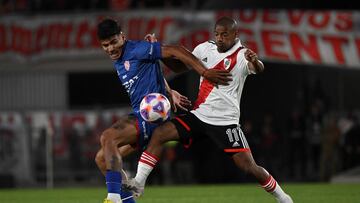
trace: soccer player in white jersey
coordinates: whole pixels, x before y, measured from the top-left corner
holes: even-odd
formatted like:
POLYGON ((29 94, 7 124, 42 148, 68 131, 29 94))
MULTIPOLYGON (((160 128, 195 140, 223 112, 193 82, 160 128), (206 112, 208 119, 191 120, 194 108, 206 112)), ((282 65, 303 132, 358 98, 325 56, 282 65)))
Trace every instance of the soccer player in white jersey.
POLYGON ((263 63, 259 60, 256 53, 247 48, 243 47, 238 37, 237 24, 235 20, 227 17, 222 17, 215 23, 215 42, 211 41, 205 42, 199 45, 194 49, 193 53, 208 69, 228 70, 232 75, 232 81, 230 81, 228 86, 215 86, 210 82, 202 77, 200 83, 199 94, 192 111, 184 115, 176 117, 156 128, 152 138, 146 150, 142 153, 135 178, 130 180, 126 185, 134 191, 135 195, 140 195, 143 193, 146 180, 148 176, 159 160, 164 145, 167 141, 178 140, 185 145, 191 145, 192 140, 205 137, 213 141, 223 152, 231 157, 237 167, 246 173, 253 175, 264 189, 266 191, 274 196, 279 203, 293 203, 291 197, 285 193, 275 179, 262 167, 257 165, 253 159, 251 151, 244 134, 239 126, 241 93, 243 88, 246 77, 250 74, 261 73, 264 69, 263 63))

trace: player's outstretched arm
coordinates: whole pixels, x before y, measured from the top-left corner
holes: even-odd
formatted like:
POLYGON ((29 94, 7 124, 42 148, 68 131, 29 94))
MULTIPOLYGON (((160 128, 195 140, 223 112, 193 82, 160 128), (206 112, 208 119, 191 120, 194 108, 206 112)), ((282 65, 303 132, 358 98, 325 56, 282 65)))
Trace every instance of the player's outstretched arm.
MULTIPOLYGON (((189 69, 184 63, 179 60, 175 58, 164 58, 160 60, 170 69, 174 72, 176 73, 180 73, 188 71, 189 69)), ((147 34, 144 38, 144 40, 150 42, 150 43, 157 42, 157 37, 156 39, 155 33, 151 33, 153 34, 147 34)))
POLYGON ((160 60, 171 70, 176 73, 180 73, 188 71, 189 69, 183 62, 175 58, 164 58, 160 60))
POLYGON ((189 51, 182 46, 168 45, 164 45, 161 47, 162 57, 163 58, 174 58, 178 59, 182 62, 187 66, 192 68, 193 69, 200 75, 214 84, 219 85, 228 85, 228 82, 232 80, 231 77, 230 79, 231 75, 227 70, 222 70, 208 69, 189 51))

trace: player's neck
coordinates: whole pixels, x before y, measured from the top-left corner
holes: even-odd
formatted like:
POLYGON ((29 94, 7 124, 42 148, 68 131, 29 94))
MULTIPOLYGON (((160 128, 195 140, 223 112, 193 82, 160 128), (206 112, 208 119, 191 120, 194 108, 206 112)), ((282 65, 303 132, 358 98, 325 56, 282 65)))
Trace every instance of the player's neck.
POLYGON ((232 49, 234 47, 238 41, 236 41, 238 40, 234 41, 234 43, 227 49, 223 51, 218 49, 217 49, 219 53, 225 53, 232 49))

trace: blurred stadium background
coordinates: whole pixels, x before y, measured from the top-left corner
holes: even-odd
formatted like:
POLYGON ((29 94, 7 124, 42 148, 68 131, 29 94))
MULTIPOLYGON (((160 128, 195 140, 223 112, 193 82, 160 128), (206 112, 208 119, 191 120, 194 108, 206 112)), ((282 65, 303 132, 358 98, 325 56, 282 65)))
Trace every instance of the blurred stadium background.
MULTIPOLYGON (((165 0, 81 0, 77 1, 63 0, 0 0, 0 188, 21 188, 70 186, 103 186, 103 178, 93 162, 98 147, 99 134, 120 116, 130 111, 126 93, 119 83, 111 62, 99 47, 96 37, 96 24, 104 17, 113 17, 123 24, 123 30, 129 39, 141 39, 148 33, 155 33, 161 42, 171 44, 182 44, 191 50, 199 43, 212 37, 213 24, 219 16, 228 15, 238 20, 240 24, 240 37, 245 44, 257 52, 265 64, 266 70, 263 74, 249 77, 244 88, 241 105, 241 124, 257 162, 265 167, 281 182, 360 182, 360 11, 349 1, 331 1, 327 2, 304 0, 289 1, 279 0, 271 1, 249 0, 238 1, 192 0, 179 1, 165 0)), ((177 145, 169 145, 161 164, 151 176, 148 184, 157 185, 215 183, 240 183, 253 182, 251 178, 237 171, 230 160, 209 143, 203 142, 186 151, 177 145)), ((196 74, 191 72, 175 76, 164 66, 164 71, 172 87, 194 100, 197 94, 198 79, 196 74)), ((138 154, 125 159, 125 167, 132 176, 136 169, 138 154)))

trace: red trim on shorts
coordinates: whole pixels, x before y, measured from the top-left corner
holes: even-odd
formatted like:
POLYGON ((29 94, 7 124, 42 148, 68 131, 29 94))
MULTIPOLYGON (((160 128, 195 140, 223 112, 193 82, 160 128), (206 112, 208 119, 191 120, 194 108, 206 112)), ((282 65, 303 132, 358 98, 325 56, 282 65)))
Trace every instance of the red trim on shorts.
POLYGON ((224 152, 229 153, 245 152, 247 152, 252 151, 249 149, 251 148, 241 148, 237 149, 224 149, 224 152))
POLYGON ((193 141, 192 138, 189 138, 189 143, 187 144, 183 144, 183 147, 187 149, 191 147, 189 146, 191 146, 193 141))
POLYGON ((139 121, 136 117, 136 124, 135 126, 137 133, 136 132, 137 142, 135 144, 131 145, 133 148, 139 149, 140 145, 139 146, 140 140, 140 132, 139 121))
POLYGON ((187 131, 191 131, 191 129, 183 120, 178 117, 175 117, 175 118, 187 131))

